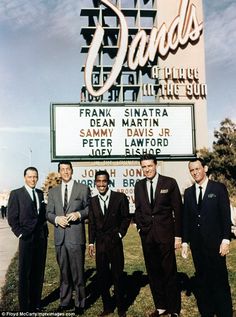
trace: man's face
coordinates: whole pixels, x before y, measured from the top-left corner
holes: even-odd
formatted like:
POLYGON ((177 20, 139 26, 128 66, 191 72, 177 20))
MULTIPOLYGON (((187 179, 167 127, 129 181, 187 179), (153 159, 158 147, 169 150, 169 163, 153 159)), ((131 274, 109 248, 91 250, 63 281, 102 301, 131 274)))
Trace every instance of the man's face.
POLYGON ((61 163, 59 172, 62 179, 65 183, 66 183, 70 181, 72 177, 73 171, 70 166, 71 165, 66 164, 62 164, 61 163))
POLYGON ((98 191, 101 195, 105 195, 108 190, 108 180, 106 175, 100 175, 96 177, 95 183, 98 191))
POLYGON ((143 173, 146 178, 151 180, 152 179, 155 177, 156 173, 157 164, 155 164, 153 160, 142 160, 140 164, 143 171, 143 173))
POLYGON ((206 178, 206 173, 208 169, 208 167, 206 166, 203 167, 200 161, 195 161, 197 162, 190 162, 189 165, 189 170, 191 175, 197 184, 201 185, 205 180, 206 178))
POLYGON ((32 170, 27 170, 25 177, 24 175, 25 183, 25 184, 29 186, 30 188, 34 188, 36 186, 38 179, 38 175, 36 171, 32 170))

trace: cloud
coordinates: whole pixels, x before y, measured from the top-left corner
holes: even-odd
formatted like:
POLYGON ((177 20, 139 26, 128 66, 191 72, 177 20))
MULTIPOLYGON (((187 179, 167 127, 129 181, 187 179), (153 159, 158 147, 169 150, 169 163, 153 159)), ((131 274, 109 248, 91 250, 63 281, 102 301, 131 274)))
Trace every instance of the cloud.
POLYGON ((8 126, 4 127, 0 127, 0 134, 1 132, 14 133, 22 133, 39 134, 49 134, 49 127, 43 126, 25 126, 15 127, 8 126))
POLYGON ((205 31, 206 29, 205 37, 206 55, 207 61, 209 65, 215 65, 219 63, 221 64, 223 63, 229 67, 235 66, 236 44, 236 18, 235 14, 236 10, 236 2, 225 2, 225 6, 220 6, 212 5, 212 9, 206 10, 205 25, 205 31))
POLYGON ((46 12, 46 8, 42 1, 35 2, 28 0, 10 0, 12 1, 6 0, 1 0, 0 17, 0 21, 6 21, 10 22, 11 26, 16 29, 17 28, 19 28, 30 25, 37 25, 40 20, 40 17, 44 16, 46 12))
MULTIPOLYGON (((79 36, 80 32, 80 11, 83 6, 89 6, 85 1, 65 0, 55 1, 56 0, 44 1, 20 0, 1 0, 0 13, 0 22, 8 22, 9 27, 15 30, 21 30, 22 28, 26 28, 30 31, 34 30, 41 31, 45 37, 50 37, 56 35, 71 37, 79 36)), ((91 5, 92 7, 92 0, 91 5)))

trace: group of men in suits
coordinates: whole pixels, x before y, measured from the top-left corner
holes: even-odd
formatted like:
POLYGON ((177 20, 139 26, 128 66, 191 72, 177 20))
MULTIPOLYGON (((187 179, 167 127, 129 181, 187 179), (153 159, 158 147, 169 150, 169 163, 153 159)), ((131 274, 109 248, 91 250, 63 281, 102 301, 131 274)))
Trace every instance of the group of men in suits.
MULTIPOLYGON (((19 307, 21 311, 39 311, 44 273, 47 245, 47 228, 46 219, 54 225, 54 238, 57 261, 60 269, 60 305, 57 311, 62 312, 71 307, 72 295, 74 290, 75 314, 83 314, 86 300, 84 274, 85 248, 85 219, 89 218, 89 256, 95 257, 99 289, 102 297, 103 309, 99 316, 108 316, 114 309, 110 292, 110 283, 114 283, 114 294, 119 317, 126 317, 123 294, 122 275, 124 267, 124 257, 122 239, 125 235, 130 224, 129 203, 125 194, 113 191, 109 187, 109 175, 107 171, 96 171, 95 184, 99 194, 91 198, 89 187, 72 180, 73 171, 71 162, 63 161, 57 165, 62 181, 60 185, 50 190, 46 210, 42 192, 35 188, 38 178, 38 170, 31 166, 24 171, 25 186, 10 193, 8 222, 19 239, 19 307)), ((145 178, 135 184, 135 220, 141 240, 144 258, 155 309, 149 316, 154 317, 165 315, 179 316, 181 308, 181 296, 178 284, 175 250, 182 247, 182 257, 187 258, 190 244, 195 269, 196 295, 199 311, 202 317, 232 317, 232 303, 225 256, 229 253, 230 235, 230 211, 228 193, 223 184, 209 180, 207 176, 207 167, 202 159, 197 158, 189 162, 189 171, 196 183, 185 191, 183 205, 176 179, 160 175, 157 171, 157 158, 149 153, 140 157, 140 164, 145 178)))

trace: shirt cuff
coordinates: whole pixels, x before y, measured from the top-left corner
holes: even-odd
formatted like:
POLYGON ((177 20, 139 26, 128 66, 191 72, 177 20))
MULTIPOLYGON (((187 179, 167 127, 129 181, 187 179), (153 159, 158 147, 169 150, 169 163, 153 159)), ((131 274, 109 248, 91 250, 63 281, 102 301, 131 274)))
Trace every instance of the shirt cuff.
POLYGON ((55 225, 58 226, 58 225, 57 221, 58 217, 57 215, 55 218, 55 225))
POLYGON ((188 243, 187 242, 183 242, 182 245, 184 247, 188 247, 188 243))
POLYGON ((224 239, 223 238, 222 243, 224 243, 229 245, 230 244, 230 240, 226 239, 224 239))

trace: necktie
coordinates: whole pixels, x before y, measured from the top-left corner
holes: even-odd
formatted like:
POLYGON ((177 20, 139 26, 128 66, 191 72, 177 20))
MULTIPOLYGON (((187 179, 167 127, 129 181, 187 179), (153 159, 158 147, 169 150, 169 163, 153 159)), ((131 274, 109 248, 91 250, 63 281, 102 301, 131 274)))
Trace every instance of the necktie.
POLYGON ((154 199, 153 186, 153 182, 151 179, 150 184, 150 200, 151 208, 155 207, 154 206, 154 199))
POLYGON ((64 198, 64 206, 63 209, 65 213, 67 208, 68 202, 68 192, 67 185, 65 185, 64 198))
POLYGON ((105 216, 107 212, 107 209, 106 202, 108 198, 107 196, 105 200, 101 197, 100 197, 103 203, 103 212, 105 216))
POLYGON ((35 191, 36 190, 32 189, 33 198, 33 202, 36 209, 37 211, 37 203, 36 198, 35 191))
POLYGON ((202 199, 202 188, 203 187, 199 186, 199 190, 198 203, 198 209, 200 210, 201 209, 202 199))
POLYGON ((104 215, 106 215, 107 211, 106 203, 106 199, 104 202, 104 215))

